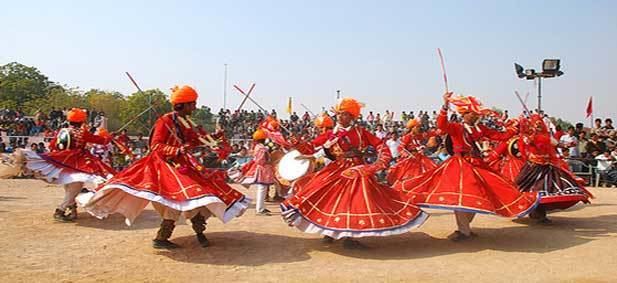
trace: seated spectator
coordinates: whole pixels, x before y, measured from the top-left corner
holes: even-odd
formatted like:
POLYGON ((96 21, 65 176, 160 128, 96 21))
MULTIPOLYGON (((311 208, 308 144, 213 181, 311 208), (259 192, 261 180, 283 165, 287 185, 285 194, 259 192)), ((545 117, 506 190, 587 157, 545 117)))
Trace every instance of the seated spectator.
POLYGON ((43 153, 47 152, 47 150, 45 144, 43 142, 39 142, 38 144, 37 153, 43 153))

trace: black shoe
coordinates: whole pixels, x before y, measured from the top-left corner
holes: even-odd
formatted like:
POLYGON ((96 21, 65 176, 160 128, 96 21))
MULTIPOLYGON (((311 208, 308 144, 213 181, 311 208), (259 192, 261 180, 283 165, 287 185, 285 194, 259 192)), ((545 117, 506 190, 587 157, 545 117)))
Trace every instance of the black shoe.
POLYGON ((158 249, 173 249, 180 248, 180 246, 168 240, 160 240, 154 239, 152 244, 153 248, 158 249))
POLYGON ((450 240, 454 242, 459 242, 471 239, 473 237, 472 234, 468 235, 466 235, 459 231, 455 231, 455 232, 449 235, 448 238, 450 240))
POLYGON ((368 248, 359 242, 359 241, 351 239, 352 238, 345 238, 343 242, 343 247, 346 249, 365 249, 368 248))
POLYGON ((329 236, 324 236, 321 240, 321 242, 325 244, 329 244, 334 242, 334 238, 333 238, 329 236))
POLYGON ((199 233, 201 234, 196 234, 196 237, 200 245, 200 246, 204 248, 209 246, 210 244, 208 239, 207 239, 203 233, 199 233))
POLYGON ((65 215, 64 211, 60 210, 61 209, 56 209, 53 216, 54 220, 58 221, 59 222, 67 223, 68 222, 72 222, 72 220, 68 217, 65 215))
POLYGON ((271 216, 271 211, 270 211, 267 209, 263 209, 255 214, 258 216, 271 216))

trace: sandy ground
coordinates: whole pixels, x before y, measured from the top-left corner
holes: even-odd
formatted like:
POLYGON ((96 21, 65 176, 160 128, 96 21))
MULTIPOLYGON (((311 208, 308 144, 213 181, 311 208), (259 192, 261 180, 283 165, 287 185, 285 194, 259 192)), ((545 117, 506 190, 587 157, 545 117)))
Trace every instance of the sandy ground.
MULTIPOLYGON (((81 211, 77 223, 55 223, 52 219, 53 210, 64 194, 61 188, 35 180, 0 180, 0 277, 2 282, 70 282, 74 281, 171 282, 391 282, 403 281, 446 282, 616 282, 617 275, 617 189, 591 189, 597 198, 589 205, 579 205, 565 212, 553 213, 554 226, 529 225, 526 220, 516 221, 490 216, 479 216, 473 225, 480 237, 470 242, 452 243, 444 238, 456 227, 451 213, 435 211, 423 227, 410 233, 384 238, 366 238, 361 241, 370 248, 363 250, 344 250, 339 243, 323 245, 318 235, 305 234, 286 226, 279 216, 256 217, 252 208, 242 217, 224 225, 215 219, 211 219, 206 233, 213 245, 206 249, 200 248, 194 238, 191 227, 183 222, 176 228, 172 240, 184 247, 173 251, 158 251, 149 246, 159 224, 159 217, 150 207, 142 213, 133 227, 127 227, 119 215, 100 221, 81 211)), ((277 204, 271 203, 269 209, 277 211, 277 204)))

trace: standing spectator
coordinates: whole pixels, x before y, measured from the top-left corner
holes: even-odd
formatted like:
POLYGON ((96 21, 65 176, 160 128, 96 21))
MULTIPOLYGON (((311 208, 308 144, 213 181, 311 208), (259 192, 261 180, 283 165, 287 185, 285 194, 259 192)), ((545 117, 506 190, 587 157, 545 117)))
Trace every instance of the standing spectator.
MULTIPOLYGON (((582 123, 576 123, 575 128, 575 134, 578 138, 579 137, 581 132, 583 133, 585 132, 584 129, 584 124, 582 123)), ((579 140, 580 142, 580 139, 579 140)))
POLYGON ((299 120, 299 116, 295 113, 297 112, 293 112, 291 116, 290 115, 290 120, 293 122, 297 122, 299 120))
POLYGON ((305 122, 309 122, 311 121, 311 117, 309 113, 306 110, 305 113, 303 115, 302 120, 305 122))
POLYGON ((587 156, 587 147, 588 141, 586 137, 586 133, 584 131, 578 133, 578 149, 579 153, 582 158, 586 158, 587 156))
POLYGON ((563 135, 559 140, 560 145, 562 150, 562 155, 564 150, 568 150, 569 152, 569 157, 573 158, 577 158, 580 157, 577 145, 578 145, 578 141, 575 135, 575 131, 574 127, 570 126, 568 130, 567 134, 563 135))
POLYGON ((394 112, 389 112, 389 110, 386 110, 384 117, 384 123, 387 127, 391 125, 393 118, 393 116, 394 112))
POLYGON ((373 123, 375 118, 372 111, 369 111, 369 113, 367 117, 366 118, 366 119, 369 124, 369 125, 373 126, 373 123))
POLYGON ((595 157, 597 161, 597 168, 602 180, 607 183, 613 186, 617 184, 617 170, 614 165, 616 158, 612 156, 611 152, 607 150, 595 157))
POLYGON ((558 141, 562 139, 560 138, 565 134, 562 129, 560 125, 558 125, 555 127, 554 138, 558 140, 558 141))
POLYGON ((377 113, 375 117, 374 123, 377 125, 380 125, 381 123, 381 118, 380 113, 377 113))
POLYGON ((614 127, 612 125, 612 119, 608 118, 605 119, 605 124, 602 128, 602 129, 607 130, 614 130, 614 127))
POLYGON ((594 121, 594 125, 591 129, 590 132, 593 133, 598 134, 600 135, 602 131, 602 119, 598 118, 597 117, 594 121))
POLYGON ((377 127, 375 131, 375 136, 382 140, 386 138, 387 134, 384 130, 382 125, 380 124, 379 124, 375 127, 377 127))
POLYGON ((401 116, 401 120, 404 124, 405 123, 408 121, 408 116, 405 111, 402 111, 401 116))
POLYGON ((606 146, 603 142, 599 140, 599 136, 596 134, 591 134, 591 138, 588 142, 586 146, 586 151, 590 156, 590 157, 594 158, 602 153, 606 151, 606 146))
POLYGON ((400 141, 396 132, 393 132, 389 134, 390 138, 386 141, 386 144, 389 148, 391 152, 392 156, 392 162, 396 161, 400 155, 398 148, 401 142, 400 141))

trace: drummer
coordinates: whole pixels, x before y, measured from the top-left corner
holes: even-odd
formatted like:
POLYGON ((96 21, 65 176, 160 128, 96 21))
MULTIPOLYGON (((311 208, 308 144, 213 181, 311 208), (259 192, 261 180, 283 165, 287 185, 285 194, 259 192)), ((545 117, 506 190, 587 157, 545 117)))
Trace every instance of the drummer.
POLYGON ((265 201, 269 186, 275 183, 274 172, 268 148, 265 144, 267 136, 263 130, 257 129, 253 135, 253 142, 254 146, 253 151, 254 156, 253 160, 245 165, 242 170, 244 176, 240 179, 240 183, 246 186, 254 185, 256 188, 256 214, 262 216, 270 216, 272 212, 265 208, 265 201))

